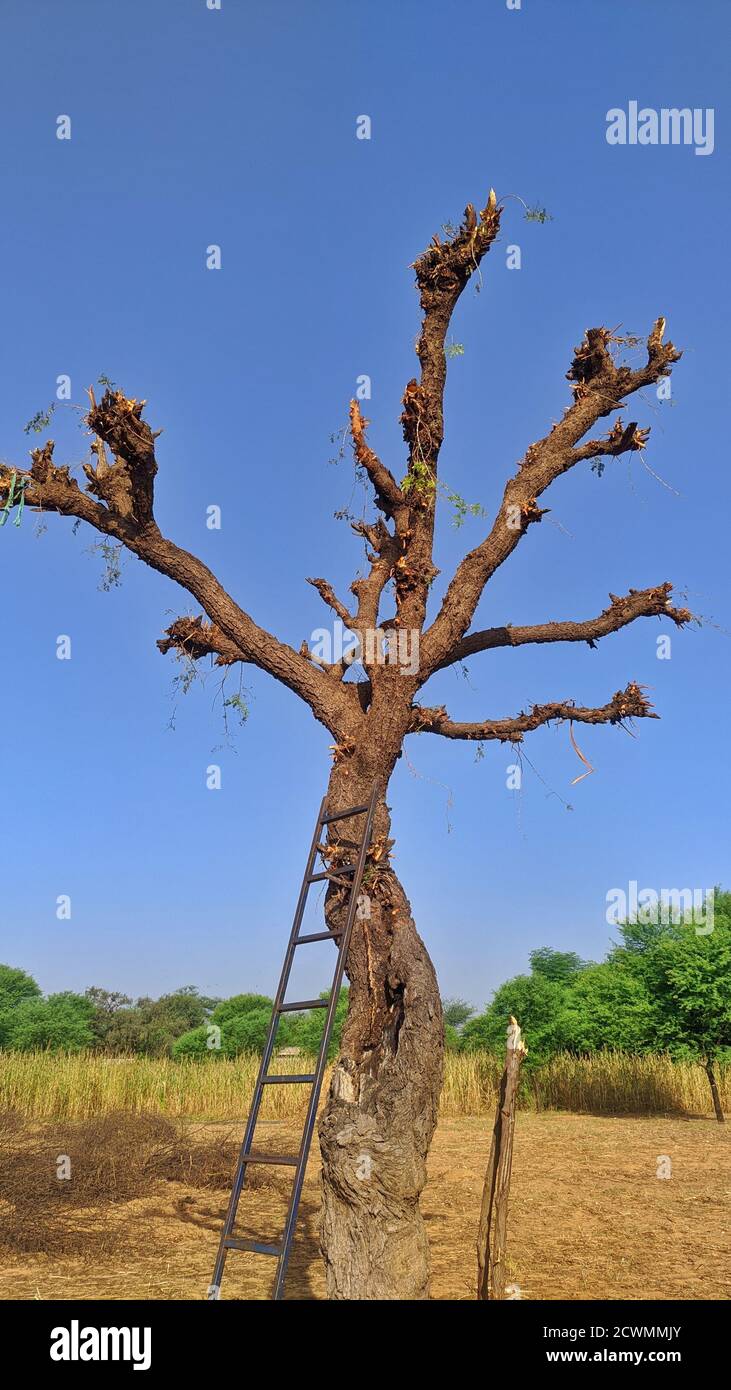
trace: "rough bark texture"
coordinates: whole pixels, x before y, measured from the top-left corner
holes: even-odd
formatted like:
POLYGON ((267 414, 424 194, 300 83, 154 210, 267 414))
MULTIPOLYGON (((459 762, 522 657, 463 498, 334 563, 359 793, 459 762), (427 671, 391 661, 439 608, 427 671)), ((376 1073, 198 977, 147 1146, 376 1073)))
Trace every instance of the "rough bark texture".
MULTIPOLYGON (((428 1244, 418 1202, 426 1178, 426 1158, 436 1123, 443 1068, 443 1022, 438 986, 433 966, 414 924, 408 899, 389 862, 390 818, 384 796, 377 809, 372 847, 349 951, 350 1008, 319 1129, 323 1167, 321 1239, 330 1299, 422 1299, 429 1296, 428 1244)), ((383 742, 367 757, 334 769, 328 796, 329 808, 336 809, 364 800, 375 778, 385 790, 391 758, 383 742), (380 773, 373 765, 374 758, 382 764, 380 773)), ((332 886, 326 902, 326 922, 331 929, 339 923, 346 894, 332 886)), ((349 854, 349 844, 337 829, 330 839, 331 863, 349 854)), ((348 832, 355 839, 357 826, 348 832)))
MULTIPOLYGON (((371 911, 357 920, 349 957, 350 1004, 341 1053, 320 1131, 323 1165, 323 1244, 332 1298, 423 1298, 429 1295, 427 1245, 418 1205, 442 1078, 443 1028, 435 973, 413 923, 408 900, 391 866, 387 787, 406 736, 426 732, 452 739, 496 739, 512 744, 555 720, 609 725, 654 715, 636 681, 596 708, 556 699, 510 717, 465 723, 451 719, 445 708, 418 705, 415 697, 435 673, 481 651, 527 643, 584 642, 590 645, 638 619, 653 616, 684 626, 691 614, 671 606, 669 583, 615 597, 599 617, 470 631, 486 584, 545 514, 537 499, 559 478, 585 460, 611 458, 646 446, 648 432, 617 418, 608 434, 580 442, 601 418, 619 410, 631 394, 668 376, 681 354, 664 338, 665 320, 658 318, 647 340, 647 361, 633 369, 614 360, 620 340, 606 328, 588 328, 567 372, 573 398, 545 437, 532 444, 506 484, 489 534, 459 564, 431 621, 428 612, 437 570, 433 555, 447 368, 445 340, 455 306, 499 233, 503 210, 492 189, 482 210, 468 203, 462 223, 443 241, 438 235, 414 264, 422 318, 416 346, 420 375, 407 383, 401 402, 406 459, 387 468, 370 443, 358 402, 350 403, 350 428, 356 466, 371 485, 377 518, 350 521, 365 546, 365 561, 351 585, 354 613, 324 577, 309 579, 313 588, 339 620, 365 636, 360 679, 347 681, 348 661, 323 661, 304 640, 298 650, 258 625, 202 561, 164 536, 154 516, 157 434, 142 416, 145 403, 110 388, 84 417, 93 442, 80 480, 54 461, 52 440, 32 451, 30 469, 0 464, 0 506, 6 518, 14 507, 59 514, 87 524, 189 592, 203 611, 173 621, 158 646, 188 663, 212 659, 221 669, 249 662, 288 687, 334 737, 331 810, 366 801, 376 780, 382 793, 365 886, 371 911), (417 665, 381 660, 383 635, 419 641, 417 665)), ((334 923, 343 909, 338 889, 330 885, 325 912, 334 923)), ((331 834, 328 847, 334 864, 345 847, 331 834)), ((304 512, 289 524, 312 525, 304 512)), ((538 370, 528 353, 522 367, 538 370)))
POLYGON ((527 1051, 521 1039, 521 1031, 515 1019, 511 1017, 507 1037, 506 1062, 501 1080, 489 1159, 484 1184, 477 1243, 478 1267, 478 1300, 499 1300, 506 1297, 506 1281, 507 1222, 512 1162, 516 1103, 522 1063, 527 1051))

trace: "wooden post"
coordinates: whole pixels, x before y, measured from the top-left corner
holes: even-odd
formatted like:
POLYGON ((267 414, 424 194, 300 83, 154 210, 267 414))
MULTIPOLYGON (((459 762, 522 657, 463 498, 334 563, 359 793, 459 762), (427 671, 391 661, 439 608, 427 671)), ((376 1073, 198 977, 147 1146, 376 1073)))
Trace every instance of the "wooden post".
POLYGON ((478 1264, 478 1300, 497 1300, 505 1298, 506 1271, 505 1263, 509 1193, 511 1174, 516 1101, 522 1062, 527 1053, 517 1021, 511 1016, 507 1034, 506 1062, 501 1081, 490 1153, 483 1192, 477 1246, 478 1264))

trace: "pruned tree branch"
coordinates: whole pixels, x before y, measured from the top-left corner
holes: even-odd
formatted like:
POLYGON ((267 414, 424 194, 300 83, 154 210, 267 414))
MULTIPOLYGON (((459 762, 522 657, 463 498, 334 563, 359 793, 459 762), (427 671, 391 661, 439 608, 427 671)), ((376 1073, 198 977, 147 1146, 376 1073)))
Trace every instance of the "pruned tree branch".
POLYGON ((359 523, 354 524, 353 529, 364 536, 373 549, 365 553, 370 567, 367 576, 354 580, 350 587, 357 600, 357 611, 354 624, 359 630, 376 629, 379 625, 379 616, 382 594, 387 584, 395 573, 403 548, 399 539, 390 532, 385 524, 379 520, 373 528, 359 523))
POLYGON ((537 500, 556 479, 579 462, 598 453, 617 453, 642 446, 648 436, 633 424, 625 429, 616 425, 605 440, 575 447, 597 420, 619 408, 627 396, 669 374, 681 355, 671 342, 662 343, 666 320, 659 318, 647 340, 647 363, 638 369, 615 365, 610 351, 611 333, 605 328, 589 329, 577 350, 568 373, 575 398, 547 436, 531 446, 505 487, 502 506, 486 539, 463 559, 450 583, 436 619, 424 637, 422 646, 424 679, 442 664, 448 653, 466 633, 487 582, 510 555, 532 522, 539 521, 545 511, 537 506, 537 500))
POLYGON ((495 193, 491 188, 486 204, 478 214, 471 203, 466 207, 462 223, 454 236, 443 242, 435 234, 429 247, 414 263, 422 313, 422 324, 416 347, 421 369, 419 379, 410 379, 405 388, 401 421, 408 450, 407 473, 402 488, 409 500, 408 527, 401 531, 402 549, 394 574, 399 624, 414 629, 423 627, 430 585, 438 572, 432 562, 438 459, 444 435, 444 394, 447 371, 445 348, 446 334, 459 297, 498 234, 502 209, 498 208, 495 193))
POLYGON ((593 648, 599 639, 626 626, 639 618, 653 616, 668 617, 680 628, 692 620, 693 616, 689 609, 673 607, 670 602, 671 584, 667 582, 656 587, 643 590, 630 589, 629 593, 622 597, 610 594, 610 606, 596 617, 580 621, 549 622, 528 626, 504 625, 468 634, 457 643, 436 669, 442 669, 483 651, 502 647, 561 642, 585 642, 593 648))
POLYGON ((445 339, 454 309, 463 290, 498 234, 502 209, 498 207, 495 192, 491 189, 485 206, 478 214, 471 203, 467 205, 462 223, 455 235, 444 243, 435 234, 429 247, 414 263, 423 317, 417 348, 421 369, 420 379, 410 381, 405 389, 402 419, 405 439, 409 445, 409 469, 411 474, 424 468, 435 476, 438 455, 444 436, 443 401, 446 373, 445 339))
POLYGON ((462 292, 498 233, 501 213, 493 190, 480 214, 468 203, 462 224, 452 237, 443 242, 438 235, 414 264, 422 311, 422 324, 416 348, 421 367, 420 378, 408 381, 403 398, 402 427, 408 447, 407 473, 401 485, 366 442, 366 422, 355 399, 350 404, 350 430, 357 464, 365 471, 373 487, 376 505, 393 523, 393 531, 376 537, 372 529, 360 524, 354 527, 369 539, 373 552, 369 578, 356 580, 351 587, 359 602, 358 622, 377 627, 379 602, 385 586, 392 577, 395 585, 396 618, 401 626, 422 628, 430 583, 438 572, 431 562, 438 455, 444 435, 443 400, 446 377, 445 338, 454 308, 462 292))
POLYGON ((347 627, 353 627, 355 620, 347 608, 337 597, 331 585, 323 578, 309 578, 305 581, 316 589, 325 603, 331 608, 347 627))
POLYGON ((357 692, 334 682, 302 655, 259 626, 235 602, 204 563, 162 535, 152 514, 154 477, 157 471, 153 433, 141 417, 143 402, 131 401, 119 392, 106 392, 99 406, 93 405, 86 420, 102 445, 95 450, 97 463, 84 466, 88 489, 83 492, 67 468, 53 464, 53 441, 32 452, 29 472, 0 465, 0 505, 9 497, 13 478, 24 486, 24 503, 32 509, 74 517, 121 542, 133 554, 186 589, 199 602, 216 630, 239 654, 239 660, 253 664, 281 681, 308 704, 318 720, 336 735, 351 725, 354 714, 361 715, 357 692), (103 447, 106 442, 113 451, 116 463, 109 465, 103 447))
POLYGON ((349 407, 351 437, 356 461, 366 472, 374 489, 377 506, 388 516, 394 516, 406 508, 406 499, 391 472, 381 461, 367 443, 365 432, 368 422, 361 414, 359 403, 353 398, 349 407))
POLYGON ((573 451, 573 462, 577 463, 581 461, 603 456, 618 456, 624 452, 641 450, 648 442, 650 429, 639 429, 636 422, 630 422, 627 426, 623 425, 621 419, 617 419, 606 438, 588 441, 573 451))
POLYGON ((587 724, 619 724, 628 719, 641 718, 658 718, 639 685, 632 681, 624 691, 617 692, 605 706, 594 708, 579 707, 569 701, 533 706, 529 712, 522 712, 514 718, 476 722, 454 722, 449 716, 444 706, 429 708, 414 705, 411 733, 435 733, 451 739, 474 741, 498 740, 502 742, 520 743, 526 733, 553 722, 572 721, 587 724))
POLYGON ((126 398, 121 391, 106 391, 98 406, 90 389, 91 408, 86 419, 97 440, 93 448, 96 455, 96 465, 85 464, 83 470, 87 478, 87 489, 106 504, 110 511, 121 519, 130 519, 143 526, 153 519, 154 481, 157 471, 154 443, 155 436, 142 415, 146 401, 126 398), (114 455, 114 464, 109 465, 104 448, 105 443, 109 445, 114 455))
POLYGON ((173 651, 195 662, 209 655, 215 658, 214 664, 218 666, 228 666, 241 662, 243 658, 240 651, 215 624, 206 624, 201 616, 193 618, 189 617, 178 618, 167 628, 165 637, 157 641, 156 645, 163 654, 173 651))

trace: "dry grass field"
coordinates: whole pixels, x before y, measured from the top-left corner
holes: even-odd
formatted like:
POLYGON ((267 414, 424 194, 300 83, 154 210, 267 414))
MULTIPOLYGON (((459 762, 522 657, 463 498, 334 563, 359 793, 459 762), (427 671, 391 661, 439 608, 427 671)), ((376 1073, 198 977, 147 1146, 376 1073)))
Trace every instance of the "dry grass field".
MULTIPOLYGON (((27 1120, 7 1112, 0 1123, 0 1293, 2 1299, 201 1299, 209 1282, 241 1124, 200 1123, 152 1115, 108 1114, 96 1119, 27 1120), (71 1157, 71 1181, 58 1181, 55 1162, 61 1153, 71 1157)), ((509 1239, 511 1273, 526 1299, 728 1299, 731 1291, 731 1129, 709 1118, 623 1117, 522 1110, 517 1121, 509 1239), (657 1177, 659 1156, 671 1159, 671 1179, 657 1177)), ((483 1174, 489 1149, 490 1121, 484 1116, 443 1117, 433 1145, 423 1203, 432 1252, 434 1299, 471 1300, 475 1293, 475 1235, 483 1174)), ((317 1251, 318 1163, 316 1151, 310 1159, 287 1294, 292 1299, 322 1298, 324 1281, 317 1251)), ((239 1234, 278 1235, 288 1189, 282 1175, 264 1169, 241 1201, 239 1234)), ((237 1252, 228 1258, 224 1298, 267 1299, 273 1261, 237 1252)), ((269 1120, 261 1124, 262 1147, 289 1149, 296 1131, 291 1120, 269 1120)))
MULTIPOLYGON (((258 1058, 250 1054, 231 1059, 219 1058, 205 1063, 138 1056, 111 1058, 98 1054, 0 1053, 0 1114, 13 1110, 28 1120, 98 1118, 115 1111, 240 1122, 247 1112, 258 1066, 258 1058)), ((561 1053, 526 1077, 520 1106, 536 1109, 562 1109, 577 1113, 699 1115, 712 1113, 708 1082, 701 1066, 674 1062, 662 1055, 636 1056, 607 1052, 583 1058, 561 1053)), ((493 1114, 502 1062, 487 1052, 447 1054, 440 1113, 444 1119, 493 1114)), ((273 1120, 297 1120, 304 1112, 308 1096, 307 1087, 270 1087, 265 1097, 261 1117, 273 1120)), ((731 1067, 719 1070, 719 1084, 724 1108, 731 1111, 731 1067)), ((270 1070, 291 1071, 291 1059, 277 1057, 270 1070)), ((301 1056, 301 1070, 312 1071, 315 1059, 301 1056)))

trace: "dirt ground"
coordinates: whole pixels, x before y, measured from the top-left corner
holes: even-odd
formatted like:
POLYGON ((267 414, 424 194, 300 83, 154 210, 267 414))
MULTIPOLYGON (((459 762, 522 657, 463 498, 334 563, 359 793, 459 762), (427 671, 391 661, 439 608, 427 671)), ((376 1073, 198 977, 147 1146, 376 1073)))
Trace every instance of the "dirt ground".
MULTIPOLYGON (((731 1128, 706 1119, 618 1118, 523 1112, 517 1121, 509 1234, 510 1273, 526 1299, 728 1299, 731 1295, 731 1128), (671 1178, 658 1177, 658 1165, 666 1172, 669 1158, 671 1178)), ((0 1299, 197 1299, 206 1296, 227 1196, 226 1189, 166 1179, 142 1198, 129 1194, 99 1209, 88 1207, 77 1218, 89 1232, 103 1228, 111 1247, 95 1254, 0 1247, 0 1299)), ((469 1300, 475 1297, 475 1235, 490 1135, 485 1119, 443 1120, 433 1143, 423 1204, 432 1253, 432 1296, 439 1300, 469 1300)), ((308 1169, 288 1283, 289 1299, 323 1298, 325 1285, 317 1249, 318 1161, 314 1153, 308 1169)), ((286 1179, 268 1169, 262 1186, 243 1193, 237 1234, 277 1239, 286 1202, 286 1179)), ((222 1297, 229 1299, 266 1299, 269 1295, 274 1260, 233 1251, 228 1258, 222 1297)), ((286 1124, 260 1124, 257 1145, 290 1152, 293 1132, 286 1124)), ((197 1126, 197 1140, 212 1144, 234 1134, 230 1125, 197 1126)))

